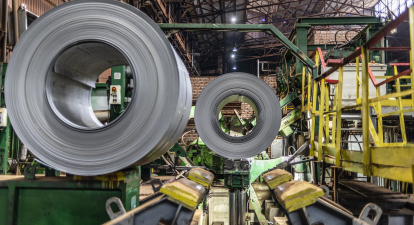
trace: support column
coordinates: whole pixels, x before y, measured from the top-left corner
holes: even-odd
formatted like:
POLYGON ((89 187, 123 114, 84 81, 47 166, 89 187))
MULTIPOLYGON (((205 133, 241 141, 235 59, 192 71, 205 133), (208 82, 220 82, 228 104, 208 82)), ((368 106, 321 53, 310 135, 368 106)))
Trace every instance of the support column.
POLYGON ((368 104, 369 97, 369 82, 371 82, 369 79, 368 65, 369 59, 369 53, 368 48, 362 47, 361 51, 362 55, 362 109, 361 107, 362 114, 362 118, 363 140, 363 171, 365 176, 370 176, 370 165, 371 159, 370 146, 369 119, 370 121, 369 110, 369 102, 368 104))
MULTIPOLYGON (((410 48, 411 46, 410 55, 410 68, 414 71, 414 50, 413 52, 414 46, 414 7, 411 7, 407 10, 409 10, 409 23, 410 41, 410 48)), ((414 73, 413 71, 411 74, 411 89, 414 89, 414 81, 413 83, 414 77, 414 73)), ((413 105, 414 107, 414 94, 411 95, 413 105)))
POLYGON ((319 110, 319 127, 320 129, 318 131, 318 156, 320 160, 324 160, 323 154, 323 143, 322 139, 323 135, 323 127, 324 119, 325 105, 324 107, 325 99, 325 78, 323 78, 320 83, 320 87, 321 91, 319 97, 320 95, 319 110))
MULTIPOLYGON (((414 161, 413 159, 412 166, 412 182, 414 182, 414 161)), ((413 189, 413 199, 414 197, 414 187, 413 189)))
MULTIPOLYGON (((300 51, 302 51, 306 56, 307 54, 307 36, 308 30, 311 26, 308 24, 296 24, 296 36, 295 43, 294 43, 300 51)), ((298 59, 296 59, 296 68, 295 73, 298 74, 302 72, 303 63, 298 59)))
MULTIPOLYGON (((380 51, 370 51, 369 54, 369 62, 374 61, 377 63, 385 63, 383 62, 382 61, 382 52, 380 51)), ((381 27, 374 26, 368 29, 368 37, 366 38, 371 38, 373 35, 379 31, 381 27)), ((380 45, 383 43, 381 42, 383 41, 380 41, 373 46, 374 47, 384 47, 380 45)))
POLYGON ((341 133, 342 123, 342 119, 341 121, 342 113, 342 98, 343 78, 343 67, 340 67, 339 70, 338 78, 337 91, 337 95, 336 93, 337 98, 336 111, 337 109, 336 118, 336 127, 333 127, 333 130, 337 128, 336 135, 336 141, 334 135, 332 135, 333 142, 335 143, 336 153, 336 158, 335 165, 340 168, 340 163, 341 155, 340 151, 341 147, 341 137, 342 131, 341 133))
POLYGON ((326 169, 326 163, 322 158, 321 163, 321 167, 322 167, 321 171, 322 169, 321 180, 321 185, 326 185, 325 181, 325 177, 326 171, 325 173, 326 169))
POLYGON ((334 180, 333 178, 334 187, 333 185, 334 195, 334 202, 339 203, 339 197, 338 192, 339 188, 338 184, 339 178, 339 168, 335 166, 336 167, 332 167, 333 172, 333 176, 334 180))

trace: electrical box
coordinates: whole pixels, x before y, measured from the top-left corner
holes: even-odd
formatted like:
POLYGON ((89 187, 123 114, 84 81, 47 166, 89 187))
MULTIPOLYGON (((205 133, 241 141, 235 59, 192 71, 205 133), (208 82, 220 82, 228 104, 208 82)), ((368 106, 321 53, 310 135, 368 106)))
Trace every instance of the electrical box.
POLYGON ((335 95, 336 91, 336 87, 337 86, 333 85, 328 86, 330 87, 330 95, 333 96, 335 95))
POLYGON ((109 104, 112 105, 120 105, 121 103, 121 85, 111 85, 110 88, 110 95, 109 104))
POLYGON ((0 127, 6 127, 7 125, 7 109, 5 108, 0 108, 1 112, 0 113, 0 127))
POLYGON ((278 158, 282 156, 283 154, 283 139, 275 139, 271 145, 271 158, 278 158))

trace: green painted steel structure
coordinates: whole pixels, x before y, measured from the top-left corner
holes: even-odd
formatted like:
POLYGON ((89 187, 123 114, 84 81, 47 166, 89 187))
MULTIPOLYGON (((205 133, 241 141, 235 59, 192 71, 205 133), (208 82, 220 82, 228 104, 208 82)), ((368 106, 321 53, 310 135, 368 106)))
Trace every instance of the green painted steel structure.
MULTIPOLYGON (((126 210, 129 211, 139 205, 139 192, 141 177, 140 167, 102 176, 90 177, 81 177, 75 176, 59 177, 59 171, 56 177, 52 170, 52 176, 36 175, 35 179, 27 179, 22 176, 10 175, 6 175, 8 170, 8 159, 19 160, 20 141, 14 132, 9 120, 7 126, 0 130, 0 156, 1 160, 0 173, 4 176, 0 176, 0 224, 12 225, 21 224, 61 224, 65 225, 90 224, 102 224, 110 219, 106 211, 106 201, 112 197, 117 197, 121 199, 126 210)), ((121 85, 122 89, 122 105, 111 106, 111 117, 114 119, 119 116, 126 106, 124 102, 125 92, 125 66, 122 66, 113 68, 112 73, 119 72, 123 74, 120 79, 111 80, 112 85, 121 85)), ((48 173, 49 168, 44 168, 38 163, 33 163, 36 168, 36 173, 48 173)), ((1 64, 0 74, 3 87, 7 64, 1 64)), ((106 84, 97 84, 96 90, 104 90, 104 94, 108 88, 106 84)), ((2 92, 0 104, 3 109, 5 107, 4 96, 2 92)), ((23 166, 28 165, 24 162, 23 166)))
POLYGON ((280 41, 287 49, 291 50, 292 54, 295 56, 303 63, 307 66, 313 68, 315 65, 313 61, 307 57, 307 54, 303 52, 296 46, 284 35, 275 27, 273 25, 265 24, 207 24, 185 23, 158 23, 160 28, 165 31, 169 31, 173 33, 181 31, 217 31, 221 32, 226 31, 249 32, 264 32, 268 33, 272 35, 280 41))
POLYGON ((106 211, 106 201, 112 197, 117 197, 121 199, 126 211, 128 211, 138 206, 139 200, 140 176, 140 171, 138 167, 137 169, 115 174, 109 177, 105 180, 74 180, 73 177, 51 177, 37 176, 35 180, 24 179, 23 176, 0 176, 0 224, 10 225, 29 224, 43 225, 50 224, 70 225, 89 224, 101 224, 106 222, 110 219, 106 211))
MULTIPOLYGON (((18 161, 20 148, 20 141, 13 129, 8 118, 7 119, 7 126, 0 129, 0 175, 6 175, 9 169, 9 165, 8 161, 9 159, 13 160, 18 161)), ((5 108, 4 94, 3 89, 4 91, 5 76, 7 68, 7 63, 0 63, 1 88, 0 103, 1 108, 5 108)))
POLYGON ((298 18, 296 23, 309 24, 313 26, 318 26, 337 25, 361 25, 378 24, 382 24, 381 19, 376 17, 370 16, 362 16, 358 17, 314 17, 298 18))

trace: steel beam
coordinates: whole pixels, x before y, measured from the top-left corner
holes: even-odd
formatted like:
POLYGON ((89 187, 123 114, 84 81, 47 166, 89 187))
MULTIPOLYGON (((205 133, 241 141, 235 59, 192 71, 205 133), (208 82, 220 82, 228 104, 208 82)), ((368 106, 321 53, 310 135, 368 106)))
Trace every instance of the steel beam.
POLYGON ((316 48, 321 48, 323 50, 328 50, 332 49, 337 45, 333 44, 315 44, 309 45, 308 43, 307 47, 307 51, 314 51, 318 49, 316 48))
MULTIPOLYGON (((364 45, 364 47, 369 49, 371 48, 395 28, 399 25, 409 17, 408 10, 407 10, 394 20, 388 23, 372 36, 364 45)), ((347 57, 343 59, 343 65, 347 65, 349 63, 361 54, 361 48, 358 48, 357 50, 347 57)), ((315 79, 318 81, 322 80, 323 78, 328 76, 334 72, 338 70, 339 67, 333 67, 315 79)), ((414 8, 411 7, 410 9, 414 12, 414 8)), ((414 33, 414 29, 412 29, 413 31, 414 33)), ((414 82, 413 85, 414 87, 414 82)), ((414 97, 413 100, 414 102, 414 97)))
POLYGON ((364 175, 369 176, 371 175, 370 168, 371 161, 370 146, 369 120, 371 120, 369 113, 369 88, 368 81, 369 83, 368 64, 368 50, 366 47, 362 47, 362 103, 362 116, 363 138, 363 157, 364 171, 364 175))
POLYGON ((333 26, 340 25, 363 25, 378 24, 382 24, 380 18, 369 16, 364 16, 360 17, 315 17, 299 18, 297 19, 297 23, 308 24, 312 26, 320 26, 335 25, 333 26))
MULTIPOLYGON (((301 50, 302 52, 307 53, 307 41, 308 43, 307 34, 308 30, 311 26, 307 24, 297 24, 296 27, 297 31, 295 32, 297 33, 296 38, 294 43, 296 44, 297 48, 301 50)), ((303 66, 302 63, 298 62, 297 64, 296 62, 296 74, 300 73, 302 69, 303 66)))
POLYGON ((173 33, 181 31, 217 31, 222 32, 226 31, 241 32, 265 32, 272 35, 280 41, 287 49, 291 50, 292 54, 295 56, 303 63, 307 66, 313 68, 315 65, 313 61, 307 57, 306 53, 305 53, 300 50, 274 26, 269 24, 207 24, 185 23, 158 23, 159 27, 164 31, 169 31, 173 33))

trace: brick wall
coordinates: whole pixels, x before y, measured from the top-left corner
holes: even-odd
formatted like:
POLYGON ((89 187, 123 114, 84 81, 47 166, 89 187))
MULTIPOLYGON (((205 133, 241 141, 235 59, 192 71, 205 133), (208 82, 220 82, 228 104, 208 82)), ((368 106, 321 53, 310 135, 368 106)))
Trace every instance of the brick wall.
POLYGON ((313 35, 309 41, 308 40, 308 44, 335 44, 335 33, 336 35, 336 39, 338 43, 338 45, 345 43, 347 38, 349 40, 350 40, 358 33, 355 31, 349 31, 349 32, 345 30, 343 31, 331 30, 333 31, 314 31, 313 35), (346 38, 345 35, 346 33, 346 38))
POLYGON ((102 73, 99 77, 98 82, 101 83, 106 83, 106 80, 107 82, 109 76, 111 76, 111 69, 108 69, 102 73))
POLYGON ((241 116, 243 119, 247 119, 251 118, 252 115, 253 117, 254 112, 253 108, 247 103, 243 102, 241 104, 241 116))
MULTIPOLYGON (((338 46, 347 42, 346 39, 351 40, 358 32, 354 31, 341 31, 333 30, 331 31, 314 31, 311 38, 309 39, 308 44, 336 44, 337 41, 338 46), (335 33, 336 35, 336 43, 335 40, 335 33), (346 34, 346 38, 345 37, 346 34)), ((322 54, 325 55, 326 51, 322 48, 322 54)), ((312 52, 308 52, 308 56, 312 55, 312 52)))

